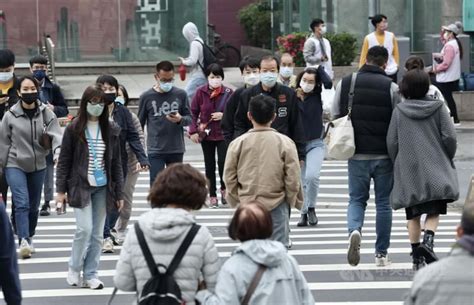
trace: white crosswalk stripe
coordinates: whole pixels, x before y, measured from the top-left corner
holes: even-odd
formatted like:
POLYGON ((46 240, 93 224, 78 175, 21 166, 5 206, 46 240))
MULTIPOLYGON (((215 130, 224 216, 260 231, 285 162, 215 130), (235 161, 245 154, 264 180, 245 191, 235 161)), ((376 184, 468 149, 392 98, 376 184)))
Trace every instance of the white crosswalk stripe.
MULTIPOLYGON (((410 250, 404 211, 394 211, 390 253, 393 263, 386 267, 376 267, 374 263, 375 225, 375 207, 373 196, 369 201, 365 218, 361 251, 361 263, 356 267, 349 266, 346 261, 347 245, 346 211, 348 195, 346 162, 328 161, 323 164, 320 192, 318 197, 317 212, 320 223, 315 227, 295 227, 300 215, 297 210, 293 210, 290 221, 293 248, 289 251, 298 261, 318 304, 336 305, 340 304, 395 305, 402 304, 403 298, 411 284, 413 273, 411 269, 410 250)), ((115 247, 115 254, 102 254, 99 275, 106 285, 105 289, 97 291, 70 287, 66 285, 67 268, 75 226, 75 220, 72 209, 68 209, 68 214, 59 216, 40 217, 34 243, 37 252, 32 259, 19 261, 21 272, 24 304, 104 304, 112 292, 114 269, 122 247, 115 247)), ((198 223, 207 226, 213 235, 217 247, 222 258, 228 258, 239 243, 231 240, 227 235, 227 226, 233 213, 232 209, 222 207, 218 209, 205 208, 195 214, 198 223)), ((436 252, 441 256, 446 256, 455 240, 455 227, 459 223, 460 213, 450 211, 447 216, 441 218, 435 241, 436 252)), ((146 198, 149 187, 148 173, 142 173, 138 179, 137 190, 134 196, 134 206, 130 226, 143 213, 149 210, 146 198)), ((134 299, 134 294, 121 292, 113 304, 130 304, 134 299)), ((185 161, 204 172, 204 163, 200 161, 185 161)))

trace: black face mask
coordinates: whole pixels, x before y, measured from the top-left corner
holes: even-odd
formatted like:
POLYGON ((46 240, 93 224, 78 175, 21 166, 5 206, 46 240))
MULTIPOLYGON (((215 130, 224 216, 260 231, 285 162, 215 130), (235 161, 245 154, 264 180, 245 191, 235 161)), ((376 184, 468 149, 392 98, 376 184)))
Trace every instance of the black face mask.
POLYGON ((116 98, 116 93, 106 93, 105 96, 105 100, 107 105, 109 105, 113 103, 114 103, 114 102, 116 98))
POLYGON ((36 92, 32 92, 34 93, 23 93, 21 99, 22 97, 22 101, 29 105, 33 104, 34 103, 38 100, 38 93, 36 92))

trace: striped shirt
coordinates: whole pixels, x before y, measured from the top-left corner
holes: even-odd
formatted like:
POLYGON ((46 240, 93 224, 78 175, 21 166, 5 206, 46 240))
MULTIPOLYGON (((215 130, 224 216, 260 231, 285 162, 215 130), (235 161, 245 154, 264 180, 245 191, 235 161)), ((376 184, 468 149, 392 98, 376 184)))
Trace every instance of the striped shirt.
POLYGON ((95 153, 97 158, 97 163, 99 167, 98 169, 104 171, 105 174, 104 155, 106 147, 101 134, 98 121, 88 121, 87 126, 89 133, 90 137, 86 136, 87 141, 88 145, 89 154, 88 171, 88 181, 91 186, 97 186, 96 180, 94 176, 94 171, 96 168, 94 160, 93 148, 95 149, 95 153), (92 144, 94 146, 92 149, 92 144))

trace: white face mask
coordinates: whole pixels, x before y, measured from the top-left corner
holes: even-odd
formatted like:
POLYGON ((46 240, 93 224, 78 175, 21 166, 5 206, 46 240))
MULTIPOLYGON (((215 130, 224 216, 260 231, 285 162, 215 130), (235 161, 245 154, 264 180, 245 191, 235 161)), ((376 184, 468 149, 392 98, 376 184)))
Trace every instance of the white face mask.
POLYGON ((300 86, 304 93, 309 93, 314 90, 315 84, 309 84, 305 82, 302 79, 300 82, 300 86))
POLYGON ((293 67, 281 67, 280 71, 280 75, 285 78, 288 78, 292 76, 293 74, 293 67))
POLYGON ((326 34, 327 30, 327 27, 326 26, 322 26, 321 29, 321 33, 322 35, 326 34))
POLYGON ((211 88, 216 89, 222 86, 222 79, 220 78, 211 78, 213 79, 208 79, 209 84, 211 88))
POLYGON ((0 72, 0 82, 6 82, 12 79, 13 77, 13 72, 0 72))
POLYGON ((444 32, 443 36, 444 40, 447 40, 445 41, 449 40, 450 37, 450 33, 446 32, 444 32))
POLYGON ((244 80, 245 84, 249 86, 253 86, 259 83, 260 79, 259 73, 252 73, 244 76, 244 80))

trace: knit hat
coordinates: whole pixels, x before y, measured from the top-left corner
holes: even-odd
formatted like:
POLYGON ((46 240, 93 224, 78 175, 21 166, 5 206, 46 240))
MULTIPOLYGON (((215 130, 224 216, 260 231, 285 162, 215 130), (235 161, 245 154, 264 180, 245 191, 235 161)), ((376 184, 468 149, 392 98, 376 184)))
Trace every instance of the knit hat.
POLYGON ((462 24, 459 22, 455 22, 457 23, 450 24, 446 26, 442 26, 442 29, 449 31, 453 33, 457 36, 461 32, 462 28, 462 24))

